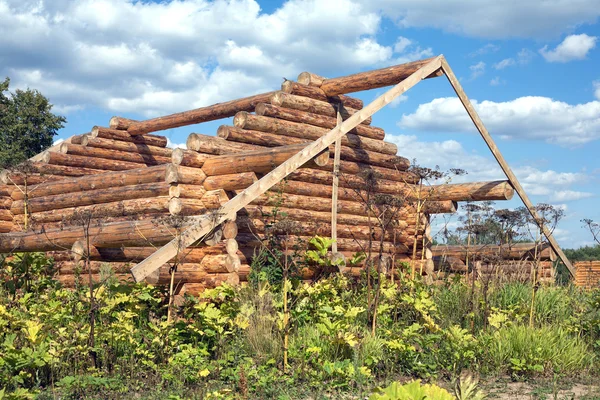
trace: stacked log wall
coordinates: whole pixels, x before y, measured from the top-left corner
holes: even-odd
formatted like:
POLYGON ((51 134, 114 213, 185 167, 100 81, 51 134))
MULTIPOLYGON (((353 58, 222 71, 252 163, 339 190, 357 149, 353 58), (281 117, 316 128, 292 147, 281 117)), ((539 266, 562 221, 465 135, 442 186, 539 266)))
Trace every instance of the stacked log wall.
POLYGON ((574 265, 576 269, 575 280, 575 284, 580 287, 591 290, 595 289, 600 288, 600 261, 582 261, 580 262, 576 262, 574 265))

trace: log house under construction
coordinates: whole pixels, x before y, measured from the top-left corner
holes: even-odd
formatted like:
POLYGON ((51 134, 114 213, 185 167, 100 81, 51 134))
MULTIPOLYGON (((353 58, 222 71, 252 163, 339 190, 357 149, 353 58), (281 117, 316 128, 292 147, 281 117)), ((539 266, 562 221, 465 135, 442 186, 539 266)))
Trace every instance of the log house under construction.
MULTIPOLYGON (((431 214, 455 212, 459 201, 509 200, 516 191, 533 214, 533 207, 467 98, 443 56, 332 79, 303 71, 295 82, 285 80, 280 90, 144 121, 113 117, 107 127, 95 126, 87 133, 72 137, 40 154, 18 168, 0 173, 0 253, 45 251, 57 261, 58 280, 72 286, 80 273, 88 274, 81 262, 89 257, 89 268, 96 279, 101 279, 101 267, 108 263, 118 278, 167 285, 173 276, 178 293, 191 293, 226 282, 234 284, 247 280, 252 260, 267 233, 285 235, 290 244, 318 235, 335 238, 334 255, 348 258, 355 252, 385 253, 380 262, 390 269, 398 261, 409 261, 420 273, 432 275, 435 269, 429 223, 431 214), (376 112, 423 79, 446 76, 508 178, 501 181, 423 186, 421 177, 410 168, 409 154, 398 154, 397 145, 385 141, 385 131, 371 123, 376 112), (234 124, 220 126, 215 135, 189 134, 186 149, 167 149, 167 139, 154 132, 232 117, 234 124), (387 86, 393 87, 369 105, 347 94, 387 86), (375 222, 380 212, 394 208, 394 219, 384 228, 375 222), (283 215, 288 228, 273 223, 283 215), (172 276, 173 263, 178 265, 172 276)), ((543 227, 552 250, 573 270, 549 232, 543 227)), ((360 274, 361 265, 348 265, 342 269, 351 274, 360 274)), ((303 277, 311 278, 315 272, 306 270, 303 277)), ((463 268, 454 260, 455 269, 463 268)))

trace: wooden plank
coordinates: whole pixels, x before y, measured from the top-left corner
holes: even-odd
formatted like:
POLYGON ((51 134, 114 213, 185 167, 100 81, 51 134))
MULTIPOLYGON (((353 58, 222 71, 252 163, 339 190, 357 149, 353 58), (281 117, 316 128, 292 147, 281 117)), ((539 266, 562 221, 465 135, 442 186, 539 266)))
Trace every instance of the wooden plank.
POLYGON ((306 147, 232 199, 215 213, 198 217, 191 217, 197 224, 183 232, 179 238, 173 240, 158 250, 154 254, 132 268, 132 273, 136 281, 142 280, 176 255, 180 248, 185 248, 209 234, 214 228, 226 220, 234 218, 237 212, 283 179, 309 160, 315 157, 338 139, 362 122, 390 103, 396 98, 436 71, 440 70, 442 56, 438 56, 408 77, 380 96, 367 106, 330 131, 320 138, 310 143, 306 147))
MULTIPOLYGON (((335 254, 338 252, 337 245, 337 219, 338 197, 339 179, 340 167, 341 145, 342 139, 338 138, 335 143, 333 173, 332 198, 332 209, 331 232, 331 239, 333 240, 332 247, 332 253, 335 254)), ((340 112, 338 110, 337 117, 337 125, 339 126, 342 122, 342 117, 340 112)))
POLYGON ((571 275, 575 277, 575 269, 558 244, 548 228, 541 220, 528 196, 511 169, 487 130, 446 60, 442 58, 441 63, 441 67, 450 83, 485 142, 504 172, 509 181, 548 240, 552 248, 557 254, 568 269, 571 275))

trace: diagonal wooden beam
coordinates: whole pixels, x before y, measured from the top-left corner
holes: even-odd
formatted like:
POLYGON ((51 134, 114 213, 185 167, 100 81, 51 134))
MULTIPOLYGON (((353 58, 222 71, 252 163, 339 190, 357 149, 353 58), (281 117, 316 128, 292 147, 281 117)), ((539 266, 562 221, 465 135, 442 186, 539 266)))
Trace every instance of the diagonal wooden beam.
POLYGON ((179 238, 171 241, 142 262, 133 267, 131 271, 136 281, 140 281, 177 255, 179 250, 189 246, 203 237, 225 220, 234 218, 237 212, 301 166, 313 158, 341 137, 421 81, 440 69, 443 56, 440 55, 426 64, 365 107, 315 141, 310 143, 303 149, 225 204, 216 214, 193 217, 192 222, 196 224, 183 232, 179 238))
POLYGON ((485 142, 515 190, 542 231, 548 240, 552 248, 557 254, 568 269, 571 275, 575 277, 575 269, 562 250, 556 241, 551 232, 537 213, 533 204, 528 197, 526 193, 493 140, 453 72, 446 60, 444 58, 441 62, 442 69, 450 83, 485 142))

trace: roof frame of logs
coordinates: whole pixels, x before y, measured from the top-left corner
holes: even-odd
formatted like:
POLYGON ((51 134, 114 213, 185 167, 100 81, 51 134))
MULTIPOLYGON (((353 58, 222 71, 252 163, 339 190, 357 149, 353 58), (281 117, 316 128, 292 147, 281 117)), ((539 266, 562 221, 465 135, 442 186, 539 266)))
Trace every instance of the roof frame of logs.
MULTIPOLYGON (((456 211, 455 201, 509 199, 515 190, 538 224, 553 250, 574 276, 574 269, 539 216, 524 190, 489 134, 444 57, 440 55, 432 58, 328 80, 307 71, 299 75, 297 82, 285 81, 281 91, 271 92, 144 121, 113 117, 108 128, 94 127, 90 133, 73 137, 32 158, 30 169, 46 175, 24 179, 21 174, 4 171, 0 177, 5 184, 0 190, 0 196, 10 211, 0 210, 0 230, 7 233, 0 234, 0 251, 53 251, 59 260, 64 249, 81 258, 81 237, 75 230, 57 226, 70 211, 87 209, 103 212, 107 219, 90 230, 95 241, 89 255, 91 260, 115 262, 113 268, 126 277, 129 270, 122 262, 138 262, 130 271, 136 281, 162 282, 162 268, 185 249, 190 258, 181 265, 180 276, 192 285, 195 275, 204 286, 228 280, 234 272, 237 280, 250 255, 243 255, 245 245, 252 247, 253 239, 243 228, 249 221, 260 230, 257 207, 270 207, 268 192, 285 187, 285 201, 289 201, 289 213, 299 221, 318 220, 323 226, 311 226, 310 234, 322 234, 337 239, 333 251, 352 251, 351 239, 365 242, 364 213, 353 199, 352 192, 356 190, 356 174, 367 167, 382 177, 377 189, 382 193, 422 197, 424 193, 413 193, 417 179, 407 171, 409 160, 396 155, 397 146, 383 141, 384 131, 370 125, 373 115, 424 79, 445 75, 506 176, 508 181, 426 186, 426 195, 434 204, 426 213, 456 211), (233 117, 233 127, 221 126, 216 137, 190 134, 187 144, 188 150, 166 148, 166 139, 152 132, 225 118, 233 117), (175 237, 167 230, 159 229, 149 216, 161 214, 166 208, 171 214, 186 215, 184 230, 175 237), (346 94, 388 86, 392 87, 368 105, 346 94), (36 232, 27 232, 28 215, 46 225, 36 232), (154 247, 148 247, 147 238, 152 238, 154 247), (198 247, 201 241, 213 247, 198 247), (199 262, 201 270, 188 263, 199 262), (22 191, 29 183, 30 193, 22 191), (340 174, 348 174, 342 182, 340 174)), ((401 243, 388 243, 389 253, 398 254, 427 236, 428 216, 422 225, 411 220, 414 210, 402 210, 406 217, 400 224, 401 243)), ((422 258, 432 258, 429 248, 420 247, 422 258)), ((66 260, 65 271, 74 268, 66 260)))

